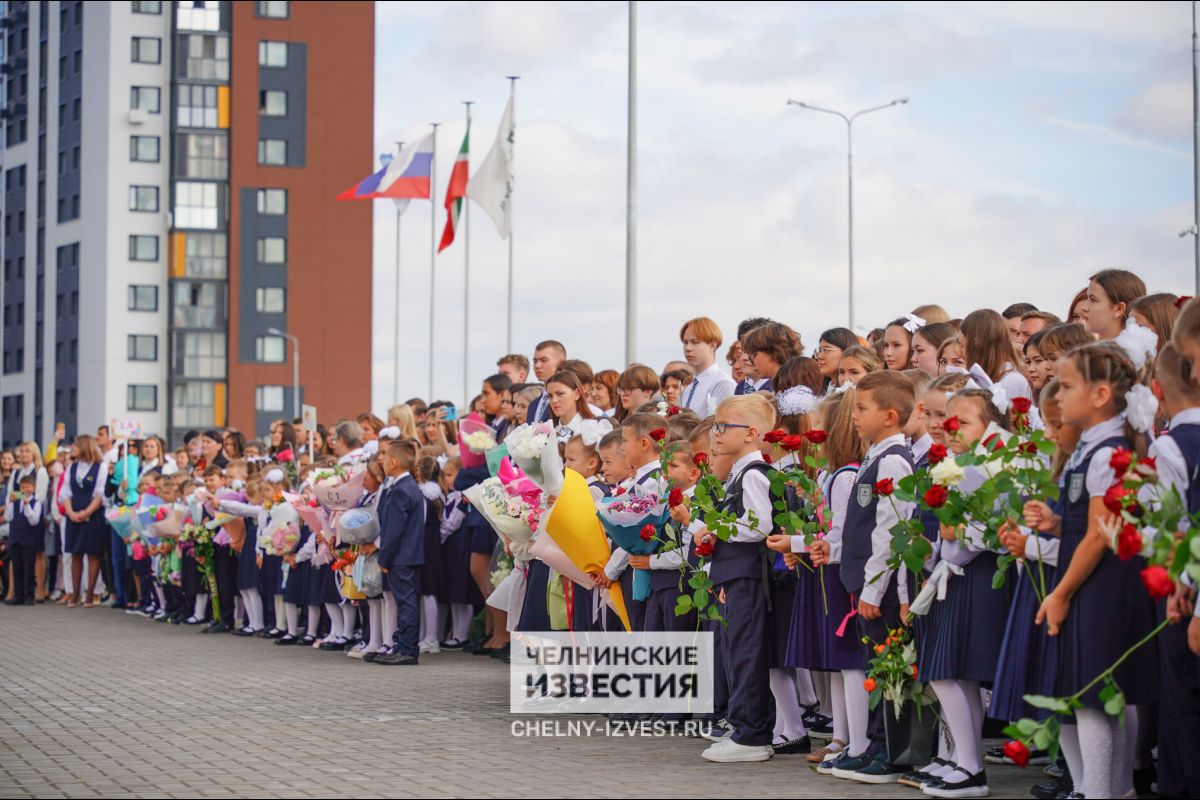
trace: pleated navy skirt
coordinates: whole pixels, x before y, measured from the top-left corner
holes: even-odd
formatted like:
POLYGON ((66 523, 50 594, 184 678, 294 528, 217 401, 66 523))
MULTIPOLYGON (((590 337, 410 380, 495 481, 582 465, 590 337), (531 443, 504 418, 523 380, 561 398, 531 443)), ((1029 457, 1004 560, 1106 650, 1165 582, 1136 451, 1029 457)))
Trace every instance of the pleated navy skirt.
POLYGON ((102 513, 97 510, 86 522, 76 523, 68 519, 66 523, 65 534, 66 552, 76 556, 89 555, 98 556, 103 554, 110 537, 110 528, 102 513))
MULTIPOLYGON (((1028 575, 1021 574, 1016 585, 996 668, 988 716, 999 720, 1014 721, 1025 717, 1041 720, 1051 715, 1049 711, 1028 705, 1022 698, 1027 694, 1050 696, 1054 694, 1058 662, 1057 642, 1047 635, 1045 627, 1036 625, 1035 620, 1039 607, 1039 600, 1028 575)), ((1046 567, 1047 592, 1056 584, 1050 579, 1054 568, 1046 567)), ((1038 580, 1037 563, 1026 562, 1026 570, 1032 569, 1032 579, 1038 580)))
MULTIPOLYGON (((1072 599, 1067 617, 1057 637, 1059 664, 1054 696, 1072 695, 1110 666, 1129 648, 1149 633, 1157 624, 1155 605, 1141 581, 1140 572, 1147 563, 1139 556, 1124 561, 1109 550, 1105 550, 1099 563, 1072 599)), ((1131 655, 1113 676, 1124 693, 1127 704, 1136 705, 1155 702, 1158 696, 1159 674, 1157 648, 1145 645, 1131 655)), ((1056 577, 1064 575, 1083 534, 1063 534, 1056 577)), ((1103 688, 1102 682, 1080 698, 1086 707, 1100 709, 1099 693, 1103 688)))
POLYGON ((299 562, 293 567, 288 567, 288 574, 283 588, 284 602, 303 607, 310 604, 309 598, 311 579, 311 564, 307 561, 299 562))
POLYGON ((550 569, 544 562, 535 559, 528 564, 525 595, 517 630, 524 632, 545 632, 551 630, 547 599, 547 593, 550 569))
POLYGON ((421 589, 421 596, 435 596, 439 602, 447 602, 446 579, 443 563, 442 545, 440 535, 440 525, 434 524, 425 526, 424 539, 424 555, 423 564, 420 569, 421 589))
MULTIPOLYGON (((565 591, 569 592, 570 624, 570 630, 584 632, 602 629, 598 621, 592 620, 594 597, 594 590, 586 588, 569 579, 564 578, 565 591)), ((600 614, 605 613, 605 608, 600 608, 600 614)))
POLYGON ((857 628, 852 622, 847 624, 841 637, 837 631, 852 612, 851 596, 845 591, 840 579, 840 564, 828 564, 819 569, 807 569, 800 567, 790 623, 784 667, 815 670, 836 671, 847 669, 860 670, 863 665, 861 648, 857 641, 857 628), (822 572, 824 581, 824 595, 822 591, 822 572))
POLYGON ((487 523, 480 525, 469 525, 464 528, 470 541, 470 553, 475 554, 484 554, 491 556, 494 552, 499 539, 494 530, 487 523))
POLYGON ((334 576, 330 565, 326 564, 318 567, 312 567, 310 572, 308 605, 318 605, 326 603, 340 603, 342 599, 334 582, 334 576))
POLYGON ((480 595, 477 587, 470 573, 470 539, 466 528, 462 528, 450 535, 441 546, 442 566, 443 571, 446 602, 461 604, 475 604, 480 595))
POLYGON ((282 592, 283 580, 282 572, 283 562, 282 556, 264 555, 259 580, 259 589, 264 598, 272 598, 282 592))
POLYGON ((260 569, 257 563, 257 551, 253 543, 254 539, 253 526, 247 526, 247 534, 242 550, 237 556, 238 560, 237 569, 237 587, 238 591, 259 588, 260 578, 260 569))
POLYGON ((948 680, 978 681, 989 686, 995 675, 1001 644, 1011 605, 1015 570, 1001 589, 992 589, 992 583, 998 556, 994 553, 982 553, 964 567, 964 575, 949 578, 945 600, 935 601, 924 637, 924 651, 918 654, 919 673, 923 681, 948 680))
POLYGON ((792 623, 797 587, 796 571, 774 569, 770 577, 770 589, 771 607, 769 611, 770 621, 769 630, 771 647, 770 668, 785 668, 789 639, 792 623))

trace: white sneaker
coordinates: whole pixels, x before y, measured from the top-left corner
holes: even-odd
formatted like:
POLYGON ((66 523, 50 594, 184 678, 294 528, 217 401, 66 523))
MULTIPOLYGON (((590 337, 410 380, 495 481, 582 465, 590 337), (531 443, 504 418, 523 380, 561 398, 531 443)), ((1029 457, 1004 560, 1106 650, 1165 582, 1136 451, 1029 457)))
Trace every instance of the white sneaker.
POLYGON ((769 760, 773 755, 773 749, 769 746, 751 746, 741 745, 728 738, 713 744, 702 753, 703 758, 710 761, 720 763, 756 762, 769 760))
POLYGON ((436 654, 442 652, 437 641, 427 641, 419 643, 419 653, 425 653, 436 654))
POLYGON ((356 647, 346 652, 346 656, 351 658, 358 659, 363 659, 365 652, 365 648, 356 647))

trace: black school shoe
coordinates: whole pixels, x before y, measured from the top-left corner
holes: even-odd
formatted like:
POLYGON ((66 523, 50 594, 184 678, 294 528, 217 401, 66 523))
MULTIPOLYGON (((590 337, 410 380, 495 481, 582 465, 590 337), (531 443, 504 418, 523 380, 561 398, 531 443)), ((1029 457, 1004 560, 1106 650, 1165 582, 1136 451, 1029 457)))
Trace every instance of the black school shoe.
POLYGON ((771 745, 775 755, 783 755, 806 754, 811 753, 811 741, 808 735, 802 737, 784 742, 771 745))
POLYGON ((942 767, 955 767, 951 762, 938 758, 934 758, 930 763, 921 769, 907 772, 899 779, 898 783, 914 788, 920 789, 923 784, 938 780, 940 779, 924 770, 934 769, 942 767))
POLYGON ((862 783, 874 785, 896 783, 911 768, 907 765, 901 766, 891 764, 882 754, 874 758, 870 764, 854 772, 850 779, 862 783))
POLYGON ((1030 790, 1030 795, 1041 800, 1055 800, 1055 798, 1065 797, 1073 793, 1074 787, 1073 782, 1069 775, 1064 774, 1055 781, 1048 783, 1034 785, 1030 790))
POLYGON ((283 636, 275 640, 275 644, 281 646, 297 645, 302 640, 284 633, 283 636))
POLYGON ((975 798, 988 796, 989 792, 985 770, 981 771, 964 779, 952 782, 942 779, 925 785, 921 789, 926 795, 941 798, 975 798))
POLYGON ((377 664, 393 666, 414 666, 418 665, 418 658, 413 656, 403 655, 399 653, 388 653, 377 655, 373 663, 377 664))

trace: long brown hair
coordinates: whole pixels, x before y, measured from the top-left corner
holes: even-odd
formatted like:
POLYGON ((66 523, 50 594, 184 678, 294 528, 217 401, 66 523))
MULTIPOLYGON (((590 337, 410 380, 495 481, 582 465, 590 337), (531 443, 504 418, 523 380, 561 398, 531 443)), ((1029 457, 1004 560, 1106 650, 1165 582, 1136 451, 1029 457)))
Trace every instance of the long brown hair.
POLYGON ((864 444, 858 435, 853 423, 853 417, 855 402, 855 389, 849 389, 830 396, 822 402, 819 410, 824 421, 827 437, 823 446, 828 465, 827 469, 831 474, 842 467, 860 462, 865 452, 864 444))
MULTIPOLYGON (((1112 391, 1114 407, 1118 415, 1127 409, 1126 393, 1138 382, 1138 372, 1124 350, 1112 341, 1101 341, 1075 348, 1065 355, 1080 373, 1087 384, 1108 383, 1112 391)), ((1145 457, 1147 450, 1147 439, 1126 422, 1124 434, 1133 445, 1139 457, 1145 457)))
POLYGON ((1006 372, 1006 365, 1016 372, 1019 361, 1003 317, 996 311, 989 309, 981 309, 972 312, 965 317, 960 330, 965 341, 964 348, 964 356, 969 366, 978 363, 987 375, 994 381, 999 380, 1006 372))
POLYGON ((1179 312, 1177 295, 1170 293, 1156 293, 1137 298, 1129 306, 1130 315, 1135 312, 1144 317, 1158 336, 1158 349, 1161 351, 1166 343, 1170 340, 1173 327, 1179 312))
POLYGON ((91 464, 99 463, 102 459, 102 455, 93 437, 86 434, 82 434, 74 438, 73 445, 77 451, 77 461, 85 462, 91 464))
POLYGON ((1089 280, 1102 288, 1110 301, 1114 304, 1125 303, 1125 308, 1121 317, 1123 321, 1129 318, 1130 306, 1135 299, 1146 294, 1146 287, 1144 281, 1134 273, 1121 269, 1105 269, 1092 275, 1089 280))
MULTIPOLYGON (((551 383, 557 383, 563 385, 577 393, 576 412, 584 419, 591 419, 595 417, 591 411, 588 401, 584 393, 580 379, 575 372, 564 370, 554 374, 546 381, 547 393, 551 383)), ((559 424, 570 422, 570 418, 558 420, 559 424)))

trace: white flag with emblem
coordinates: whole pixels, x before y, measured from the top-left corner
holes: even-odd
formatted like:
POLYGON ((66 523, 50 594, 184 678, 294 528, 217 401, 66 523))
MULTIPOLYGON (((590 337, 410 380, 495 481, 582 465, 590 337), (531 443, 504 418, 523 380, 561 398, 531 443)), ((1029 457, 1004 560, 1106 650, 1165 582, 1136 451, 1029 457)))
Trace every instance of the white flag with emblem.
POLYGON ((511 233, 513 186, 512 162, 515 131, 513 99, 511 95, 493 145, 477 171, 468 183, 466 194, 490 216, 502 238, 507 238, 511 233))

